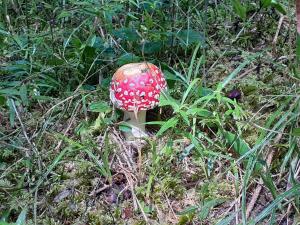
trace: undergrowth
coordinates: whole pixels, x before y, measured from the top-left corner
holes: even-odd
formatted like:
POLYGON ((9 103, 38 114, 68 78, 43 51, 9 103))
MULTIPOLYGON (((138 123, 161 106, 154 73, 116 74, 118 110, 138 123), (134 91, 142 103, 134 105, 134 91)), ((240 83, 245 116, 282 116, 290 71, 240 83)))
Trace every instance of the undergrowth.
POLYGON ((65 1, 1 0, 0 38, 0 224, 179 224, 300 224, 300 201, 299 114, 300 110, 299 91, 299 76, 296 58, 295 6, 293 1, 217 1, 155 0, 65 1), (117 68, 125 63, 148 61, 160 66, 168 83, 168 92, 160 97, 160 106, 147 114, 147 128, 151 135, 145 140, 146 144, 137 143, 130 145, 125 142, 122 133, 127 131, 122 124, 122 113, 112 106, 109 99, 109 86, 112 75, 117 68))

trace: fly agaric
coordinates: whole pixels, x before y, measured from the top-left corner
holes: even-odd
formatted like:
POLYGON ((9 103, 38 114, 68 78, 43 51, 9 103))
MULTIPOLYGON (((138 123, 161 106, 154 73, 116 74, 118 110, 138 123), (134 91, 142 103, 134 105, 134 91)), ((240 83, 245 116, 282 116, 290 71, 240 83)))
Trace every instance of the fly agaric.
POLYGON ((114 106, 124 111, 124 121, 128 123, 131 127, 131 134, 129 133, 125 134, 126 140, 133 136, 134 137, 139 138, 148 136, 145 130, 146 111, 153 108, 158 105, 161 92, 167 89, 167 83, 161 70, 156 66, 147 62, 143 62, 139 63, 132 63, 124 65, 117 70, 113 75, 110 87, 110 98, 114 106))

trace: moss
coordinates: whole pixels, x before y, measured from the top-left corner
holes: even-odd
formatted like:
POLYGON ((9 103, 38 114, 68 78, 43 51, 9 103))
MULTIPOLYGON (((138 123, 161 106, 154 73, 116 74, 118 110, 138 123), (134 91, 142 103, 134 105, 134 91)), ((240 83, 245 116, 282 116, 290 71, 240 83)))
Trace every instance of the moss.
POLYGON ((212 199, 220 199, 218 198, 225 199, 230 199, 234 198, 234 194, 236 194, 232 191, 234 190, 234 186, 233 184, 228 182, 229 181, 214 181, 210 182, 206 181, 200 188, 198 191, 199 194, 201 199, 203 200, 212 199))

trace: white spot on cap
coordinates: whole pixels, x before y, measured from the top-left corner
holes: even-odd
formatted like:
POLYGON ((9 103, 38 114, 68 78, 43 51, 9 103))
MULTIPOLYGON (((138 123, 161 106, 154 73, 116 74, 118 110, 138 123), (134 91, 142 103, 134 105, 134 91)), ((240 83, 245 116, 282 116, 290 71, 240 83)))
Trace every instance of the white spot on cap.
POLYGON ((130 92, 130 96, 134 96, 134 92, 130 92))
POLYGON ((160 98, 159 97, 159 94, 157 94, 153 97, 156 99, 160 98))
POLYGON ((143 90, 140 94, 140 96, 145 96, 145 92, 143 90))
POLYGON ((161 88, 159 84, 157 84, 156 87, 157 90, 160 90, 161 88))
POLYGON ((139 95, 140 94, 140 90, 137 90, 136 93, 136 95, 139 95))
POLYGON ((148 94, 149 97, 152 97, 153 95, 152 91, 151 93, 150 91, 148 94))
POLYGON ((126 89, 124 92, 124 95, 128 95, 128 91, 126 89))
POLYGON ((151 105, 152 107, 155 106, 156 102, 155 101, 151 101, 151 105))
POLYGON ((145 85, 145 82, 143 81, 140 82, 141 85, 145 85))
POLYGON ((129 85, 130 87, 134 87, 136 85, 134 83, 130 83, 129 85))
POLYGON ((128 81, 128 79, 124 79, 126 80, 122 81, 126 84, 128 81))
POLYGON ((155 73, 158 74, 159 74, 159 72, 156 68, 155 73))
POLYGON ((149 81, 151 84, 155 81, 153 79, 149 79, 149 81))
POLYGON ((119 88, 118 87, 117 92, 121 92, 122 90, 123 89, 119 88))

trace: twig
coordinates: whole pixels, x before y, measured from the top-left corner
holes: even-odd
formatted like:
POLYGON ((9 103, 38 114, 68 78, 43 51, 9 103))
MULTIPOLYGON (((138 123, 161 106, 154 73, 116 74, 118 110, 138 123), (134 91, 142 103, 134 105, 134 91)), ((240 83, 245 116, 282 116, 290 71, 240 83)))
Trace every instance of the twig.
POLYGON ((94 190, 88 195, 90 196, 94 196, 98 194, 111 187, 113 185, 104 185, 104 186, 96 190, 94 190))
POLYGON ((283 22, 285 18, 285 16, 283 15, 281 15, 279 20, 276 32, 272 43, 274 45, 276 45, 278 38, 280 30, 282 26, 283 22))
MULTIPOLYGON (((10 99, 12 105, 19 122, 20 123, 23 134, 27 142, 32 149, 34 149, 34 147, 32 143, 31 143, 29 138, 25 127, 22 121, 19 113, 16 107, 15 103, 13 99, 10 99)), ((28 159, 32 154, 32 151, 31 153, 30 149, 24 149, 25 155, 28 159)))
POLYGON ((143 208, 140 203, 134 192, 132 192, 132 195, 136 202, 139 207, 142 214, 147 225, 148 223, 149 225, 149 220, 146 215, 143 209, 143 208))
POLYGON ((174 211, 172 205, 171 205, 169 200, 165 192, 164 191, 165 198, 169 207, 170 208, 172 213, 175 219, 176 218, 177 220, 178 217, 174 211))
POLYGON ((257 67, 254 67, 246 71, 239 76, 235 79, 233 80, 237 80, 241 79, 245 77, 253 71, 257 69, 257 67))
POLYGON ((133 171, 137 171, 136 166, 132 160, 131 154, 129 153, 125 143, 124 142, 119 136, 116 130, 113 127, 113 134, 112 136, 115 141, 118 145, 120 150, 121 150, 121 154, 125 159, 126 162, 128 166, 131 170, 133 173, 133 171), (124 150, 126 151, 123 151, 124 150))

